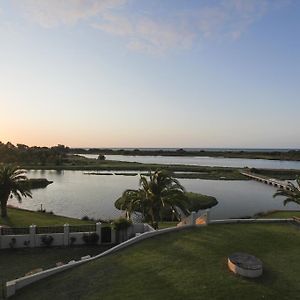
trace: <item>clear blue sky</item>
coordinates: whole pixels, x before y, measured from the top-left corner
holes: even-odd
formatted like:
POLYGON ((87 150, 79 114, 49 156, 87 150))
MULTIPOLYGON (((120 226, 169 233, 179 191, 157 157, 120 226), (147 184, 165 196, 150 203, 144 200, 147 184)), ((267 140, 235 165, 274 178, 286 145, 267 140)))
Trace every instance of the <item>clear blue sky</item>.
POLYGON ((54 145, 60 143, 72 146, 117 147, 300 147, 300 1, 296 0, 138 0, 64 0, 22 0, 0 1, 0 141, 36 145, 54 145))

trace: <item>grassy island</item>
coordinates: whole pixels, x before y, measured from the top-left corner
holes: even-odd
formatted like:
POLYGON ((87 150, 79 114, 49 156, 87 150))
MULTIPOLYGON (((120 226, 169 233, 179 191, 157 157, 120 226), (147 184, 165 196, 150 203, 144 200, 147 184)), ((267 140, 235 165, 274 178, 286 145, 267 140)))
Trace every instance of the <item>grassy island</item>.
POLYGON ((68 160, 60 165, 53 164, 43 165, 38 163, 34 164, 22 164, 21 167, 30 170, 30 169, 55 170, 59 171, 62 170, 80 170, 92 175, 123 175, 132 176, 137 175, 137 172, 142 172, 147 173, 149 170, 164 169, 175 173, 173 177, 185 179, 200 179, 223 180, 249 180, 249 178, 241 174, 241 172, 250 171, 263 176, 286 180, 286 179, 291 180, 295 179, 300 172, 299 170, 275 169, 260 169, 254 168, 250 169, 246 168, 220 167, 214 167, 190 165, 177 165, 155 164, 151 164, 132 162, 117 161, 107 160, 101 161, 73 155, 68 157, 68 160), (105 171, 105 173, 97 174, 97 171, 105 171), (118 171, 129 171, 133 174, 121 172, 118 171))

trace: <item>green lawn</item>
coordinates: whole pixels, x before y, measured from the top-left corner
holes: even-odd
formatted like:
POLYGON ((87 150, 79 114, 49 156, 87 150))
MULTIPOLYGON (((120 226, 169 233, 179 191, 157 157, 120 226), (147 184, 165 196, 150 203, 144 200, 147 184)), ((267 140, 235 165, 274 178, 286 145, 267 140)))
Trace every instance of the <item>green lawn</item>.
POLYGON ((300 267, 300 228, 293 225, 273 224, 228 224, 226 225, 214 225, 167 234, 152 238, 130 247, 122 251, 38 282, 21 290, 13 299, 78 299, 82 300, 133 299, 164 299, 181 299, 282 299, 300 299, 300 287, 299 283, 300 267), (236 251, 248 252, 260 258, 264 265, 264 275, 258 279, 244 279, 231 273, 227 267, 227 256, 236 251))
POLYGON ((296 210, 298 211, 278 211, 270 212, 266 214, 261 216, 263 218, 291 218, 295 216, 298 217, 300 217, 300 210, 296 210))
MULTIPOLYGON (((16 278, 24 276, 24 274, 30 271, 39 268, 47 269, 46 268, 54 267, 57 262, 67 262, 74 259, 79 260, 82 256, 91 255, 96 255, 102 252, 109 247, 97 246, 84 246, 78 247, 66 248, 61 247, 51 248, 38 248, 32 249, 28 248, 24 249, 14 249, 0 250, 0 274, 1 288, 6 281, 12 280, 16 278)), ((0 299, 2 294, 2 290, 0 293, 0 299)))
POLYGON ((159 229, 162 229, 172 227, 176 227, 179 222, 180 221, 171 222, 173 221, 167 221, 163 222, 159 222, 159 229))
POLYGON ((92 224, 95 222, 88 221, 84 221, 79 219, 53 215, 46 213, 36 212, 32 211, 13 208, 8 208, 8 218, 4 219, 0 216, 0 225, 7 225, 11 227, 22 227, 29 226, 33 224, 40 226, 45 226, 62 225, 66 223, 73 225, 92 224))

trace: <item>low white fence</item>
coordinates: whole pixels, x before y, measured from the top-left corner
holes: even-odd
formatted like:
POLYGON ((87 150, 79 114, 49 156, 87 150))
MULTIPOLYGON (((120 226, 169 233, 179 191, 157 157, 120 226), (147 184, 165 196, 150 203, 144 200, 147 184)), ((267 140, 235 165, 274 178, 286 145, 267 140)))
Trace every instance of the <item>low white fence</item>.
POLYGON ((140 234, 150 230, 143 224, 133 224, 126 229, 116 232, 112 227, 108 227, 107 224, 97 223, 94 225, 71 226, 67 224, 63 226, 43 227, 37 227, 36 225, 32 225, 27 228, 10 228, 0 227, 0 249, 33 247, 58 246, 63 246, 82 245, 86 243, 83 238, 85 235, 89 235, 93 233, 97 233, 98 239, 97 244, 116 244, 125 241, 139 233, 140 234), (51 239, 50 244, 47 244, 47 240, 51 239))

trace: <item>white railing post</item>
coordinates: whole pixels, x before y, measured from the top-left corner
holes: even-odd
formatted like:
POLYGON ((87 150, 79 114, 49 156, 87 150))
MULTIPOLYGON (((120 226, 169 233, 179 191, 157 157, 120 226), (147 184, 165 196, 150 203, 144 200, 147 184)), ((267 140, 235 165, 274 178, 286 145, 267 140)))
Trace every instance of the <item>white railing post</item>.
POLYGON ((210 223, 209 222, 210 216, 210 209, 206 209, 206 224, 210 223))
POLYGON ((63 242, 64 246, 68 246, 69 244, 69 233, 70 231, 69 224, 64 224, 64 238, 63 242))
POLYGON ((96 225, 96 233, 99 237, 98 244, 101 244, 101 239, 102 241, 101 237, 101 233, 102 223, 101 222, 97 222, 96 225))
POLYGON ((114 244, 116 243, 116 232, 112 226, 111 228, 111 243, 114 244))
POLYGON ((30 247, 33 248, 36 246, 36 225, 30 225, 29 228, 29 235, 30 243, 30 247))
POLYGON ((6 297, 10 297, 14 295, 16 292, 16 282, 15 280, 11 280, 13 281, 6 282, 6 297))
POLYGON ((195 225, 196 223, 196 212, 194 211, 191 212, 190 220, 191 224, 188 225, 195 225))
POLYGON ((0 226, 0 250, 2 247, 2 226, 0 226))

